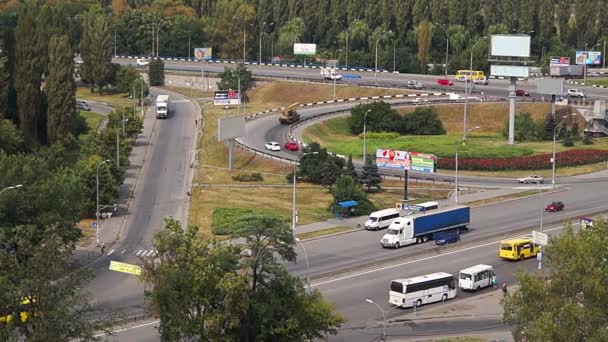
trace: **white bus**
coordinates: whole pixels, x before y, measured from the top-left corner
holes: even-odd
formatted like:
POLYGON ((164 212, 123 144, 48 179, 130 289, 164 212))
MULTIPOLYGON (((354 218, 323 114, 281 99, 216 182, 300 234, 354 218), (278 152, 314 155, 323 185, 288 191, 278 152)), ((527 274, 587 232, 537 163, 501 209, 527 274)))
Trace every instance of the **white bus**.
POLYGON ((399 210, 390 208, 370 213, 368 220, 365 223, 365 228, 369 230, 377 230, 387 228, 393 221, 401 216, 399 210))
POLYGON ((399 307, 406 308, 415 306, 418 307, 424 304, 448 300, 454 298, 457 293, 455 280, 452 274, 441 272, 405 279, 397 279, 391 281, 389 296, 389 303, 399 307))
POLYGON ((458 285, 461 289, 466 290, 478 290, 487 287, 492 286, 492 280, 495 275, 494 268, 490 265, 479 264, 462 270, 459 273, 459 278, 458 285))

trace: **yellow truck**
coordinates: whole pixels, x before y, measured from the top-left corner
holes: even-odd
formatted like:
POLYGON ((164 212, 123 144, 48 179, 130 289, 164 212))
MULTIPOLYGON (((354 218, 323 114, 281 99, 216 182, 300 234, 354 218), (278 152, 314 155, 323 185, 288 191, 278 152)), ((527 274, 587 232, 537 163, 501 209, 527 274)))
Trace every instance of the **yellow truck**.
POLYGON ((281 112, 279 118, 279 122, 282 124, 292 124, 296 122, 300 119, 300 115, 297 112, 297 108, 299 107, 300 103, 294 103, 281 110, 281 112))

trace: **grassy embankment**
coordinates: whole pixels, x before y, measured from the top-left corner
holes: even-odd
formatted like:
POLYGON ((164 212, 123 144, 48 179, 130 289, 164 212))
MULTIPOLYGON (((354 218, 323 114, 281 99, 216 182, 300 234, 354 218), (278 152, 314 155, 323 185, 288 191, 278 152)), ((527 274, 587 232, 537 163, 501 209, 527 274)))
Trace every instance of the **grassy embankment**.
MULTIPOLYGON (((467 145, 461 148, 459 156, 463 158, 503 158, 516 157, 539 153, 550 153, 552 149, 552 143, 547 141, 518 143, 514 145, 508 145, 500 133, 508 113, 508 104, 498 104, 486 103, 469 105, 467 127, 480 127, 468 133, 467 145)), ((439 136, 403 136, 393 139, 367 139, 367 145, 368 153, 373 153, 378 148, 389 148, 422 152, 435 154, 441 157, 453 157, 455 153, 455 142, 461 138, 462 130, 462 105, 441 105, 437 107, 439 116, 448 134, 439 136)), ((361 158, 362 137, 350 134, 347 116, 328 120, 307 128, 302 136, 305 142, 316 141, 320 143, 331 151, 346 155, 352 154, 354 158, 361 158)), ((580 174, 606 169, 606 163, 600 163, 576 167, 558 167, 557 171, 560 176, 580 174)), ((549 104, 517 104, 517 111, 529 111, 535 120, 542 120, 543 114, 549 111, 549 104)), ((556 146, 557 152, 572 149, 608 149, 608 139, 594 139, 594 145, 584 145, 579 141, 571 148, 563 147, 559 142, 556 146)), ((503 171, 490 173, 496 176, 517 177, 535 173, 545 176, 550 176, 551 171, 547 169, 534 171, 503 171)), ((462 171, 464 174, 479 175, 487 175, 487 172, 462 171)), ((412 108, 399 109, 399 113, 405 113, 415 110, 412 108)), ((585 124, 579 123, 579 128, 583 128, 585 124)), ((439 170, 444 173, 452 170, 439 170)))
MULTIPOLYGON (((207 102, 201 102, 203 109, 205 125, 203 131, 203 135, 198 144, 199 152, 199 164, 195 176, 190 208, 190 223, 199 226, 202 235, 211 235, 212 212, 217 208, 236 208, 249 209, 253 212, 262 212, 286 218, 291 218, 291 202, 292 190, 284 177, 293 170, 290 165, 237 150, 235 157, 235 171, 228 171, 227 144, 217 142, 217 123, 218 117, 237 114, 237 108, 226 109, 215 107, 207 102), (240 173, 255 172, 262 172, 265 181, 244 183, 233 181, 231 177, 240 173), (234 185, 258 185, 255 187, 234 187, 234 185), (233 185, 233 187, 217 186, 217 184, 233 185), (204 186, 207 184, 216 184, 215 187, 204 186), (267 185, 283 185, 278 187, 271 187, 267 185)), ((326 100, 333 98, 333 90, 332 86, 301 83, 275 82, 266 84, 260 84, 248 94, 250 100, 244 112, 250 113, 286 105, 296 102, 308 102, 326 100)), ((299 224, 304 224, 325 220, 331 216, 327 210, 332 198, 327 189, 317 185, 302 183, 298 183, 297 201, 299 224)), ((343 98, 404 93, 407 91, 340 86, 336 90, 337 98, 343 98)), ((370 198, 380 207, 393 207, 395 202, 401 198, 401 189, 371 194, 370 198)), ((445 197, 449 189, 440 190, 410 189, 410 196, 424 199, 445 197)), ((183 90, 186 95, 190 90, 183 90)))

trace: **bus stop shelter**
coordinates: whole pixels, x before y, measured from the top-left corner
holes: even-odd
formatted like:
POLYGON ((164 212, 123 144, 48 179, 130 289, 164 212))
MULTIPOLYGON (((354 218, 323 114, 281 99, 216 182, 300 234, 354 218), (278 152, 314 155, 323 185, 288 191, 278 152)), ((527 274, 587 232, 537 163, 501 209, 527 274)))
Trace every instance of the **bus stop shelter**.
POLYGON ((348 200, 350 201, 346 201, 338 202, 338 211, 335 216, 342 217, 348 217, 350 212, 354 211, 354 207, 358 206, 358 202, 353 200, 348 200))

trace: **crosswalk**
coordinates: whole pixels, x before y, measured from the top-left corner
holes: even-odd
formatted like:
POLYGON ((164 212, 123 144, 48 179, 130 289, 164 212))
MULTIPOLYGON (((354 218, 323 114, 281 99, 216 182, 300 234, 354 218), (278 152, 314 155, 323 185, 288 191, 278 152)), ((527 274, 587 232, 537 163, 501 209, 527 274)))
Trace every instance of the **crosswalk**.
POLYGON ((189 100, 185 99, 178 99, 176 100, 171 100, 172 103, 186 103, 190 102, 189 100))
POLYGON ((154 249, 138 249, 134 250, 122 249, 111 249, 105 254, 108 256, 117 256, 126 254, 144 258, 147 257, 153 257, 158 255, 158 252, 154 249))
POLYGON ((135 255, 141 257, 149 257, 157 255, 157 251, 152 249, 153 250, 148 250, 140 249, 135 252, 135 255))

